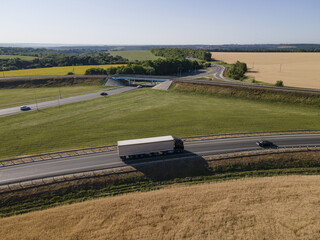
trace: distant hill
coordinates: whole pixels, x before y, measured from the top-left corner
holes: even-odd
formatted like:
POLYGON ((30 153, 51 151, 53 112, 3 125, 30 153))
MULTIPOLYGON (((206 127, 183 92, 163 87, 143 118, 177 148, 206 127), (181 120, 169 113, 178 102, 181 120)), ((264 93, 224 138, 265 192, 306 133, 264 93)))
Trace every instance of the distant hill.
POLYGON ((97 51, 117 51, 140 50, 148 50, 152 48, 183 48, 202 49, 210 51, 233 52, 320 52, 320 44, 296 44, 292 43, 288 44, 234 44, 212 45, 197 44, 193 45, 83 45, 61 44, 44 44, 22 43, 8 44, 10 43, 0 43, 0 47, 18 47, 23 48, 27 47, 32 48, 43 48, 60 50, 75 49, 85 49, 97 51))

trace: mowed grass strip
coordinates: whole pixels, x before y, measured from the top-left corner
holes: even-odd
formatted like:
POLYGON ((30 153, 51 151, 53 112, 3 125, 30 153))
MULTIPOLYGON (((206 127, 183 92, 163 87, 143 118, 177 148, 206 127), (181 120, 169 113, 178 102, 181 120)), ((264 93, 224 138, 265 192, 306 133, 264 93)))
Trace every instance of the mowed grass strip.
POLYGON ((92 68, 101 68, 106 69, 112 67, 117 67, 123 65, 121 64, 111 64, 109 65, 96 65, 76 66, 52 67, 48 68, 42 68, 30 69, 18 70, 6 71, 0 72, 0 79, 4 77, 13 77, 34 76, 51 76, 62 75, 66 75, 70 72, 72 72, 76 75, 83 75, 87 69, 92 68))
POLYGON ((127 59, 130 61, 140 60, 138 61, 147 60, 154 60, 163 57, 159 57, 154 55, 148 50, 131 50, 127 51, 108 51, 108 54, 109 52, 111 56, 117 56, 117 55, 127 59))
POLYGON ((69 97, 71 96, 91 93, 101 91, 109 90, 112 87, 96 86, 67 86, 63 87, 52 87, 30 88, 25 88, 3 89, 0 90, 0 109, 25 104, 35 103, 36 98, 38 102, 50 100, 54 99, 58 99, 61 94, 61 98, 69 97))
POLYGON ((234 98, 207 96, 199 94, 189 94, 172 91, 167 92, 148 89, 141 89, 117 95, 100 98, 43 110, 39 112, 35 111, 1 118, 0 125, 1 144, 0 153, 1 159, 15 156, 89 147, 101 146, 113 144, 118 140, 167 135, 174 135, 182 137, 212 134, 263 131, 310 130, 320 129, 320 112, 318 107, 278 103, 266 103, 234 98))
POLYGON ((14 55, 0 55, 0 59, 9 59, 20 58, 21 60, 25 60, 30 61, 36 58, 37 57, 30 56, 14 55))

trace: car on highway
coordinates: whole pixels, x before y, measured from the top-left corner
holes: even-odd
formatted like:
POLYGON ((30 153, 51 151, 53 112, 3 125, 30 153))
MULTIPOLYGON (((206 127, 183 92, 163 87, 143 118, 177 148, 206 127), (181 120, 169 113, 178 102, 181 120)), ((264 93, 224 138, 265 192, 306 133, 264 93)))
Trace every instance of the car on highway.
POLYGON ((264 140, 260 140, 256 142, 257 145, 261 147, 271 147, 276 146, 270 141, 264 140))
POLYGON ((143 88, 143 86, 142 85, 138 85, 137 88, 143 88))
POLYGON ((32 109, 28 106, 21 106, 20 109, 22 111, 28 111, 32 109))
POLYGON ((109 94, 106 92, 101 92, 100 95, 103 96, 107 96, 109 94))

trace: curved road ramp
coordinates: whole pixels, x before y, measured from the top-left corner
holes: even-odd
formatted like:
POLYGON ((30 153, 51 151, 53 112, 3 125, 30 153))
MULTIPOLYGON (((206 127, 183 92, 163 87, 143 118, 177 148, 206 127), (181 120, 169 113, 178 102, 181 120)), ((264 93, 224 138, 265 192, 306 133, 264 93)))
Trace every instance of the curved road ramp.
POLYGON ((170 80, 163 82, 159 84, 158 84, 151 89, 163 90, 167 91, 170 87, 172 83, 172 81, 170 80))

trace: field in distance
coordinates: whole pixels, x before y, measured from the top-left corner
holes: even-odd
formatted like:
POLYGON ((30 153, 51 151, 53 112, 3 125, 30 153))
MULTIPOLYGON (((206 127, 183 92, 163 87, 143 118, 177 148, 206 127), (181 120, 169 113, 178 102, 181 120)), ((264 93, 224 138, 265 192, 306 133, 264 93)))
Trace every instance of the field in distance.
POLYGON ((233 63, 238 60, 247 63, 248 70, 247 76, 256 78, 255 80, 273 84, 277 81, 282 80, 285 86, 320 89, 320 53, 255 53, 223 52, 212 52, 212 56, 214 59, 223 61, 229 63, 233 63))
POLYGON ((223 182, 171 187, 164 189, 142 193, 134 193, 113 197, 109 197, 63 206, 41 211, 0 219, 0 234, 3 240, 10 239, 130 239, 264 239, 320 239, 320 223, 319 219, 320 209, 318 202, 320 195, 319 185, 320 175, 315 176, 288 176, 245 179, 223 182))
POLYGON ((106 68, 121 66, 121 64, 111 64, 107 65, 95 65, 75 66, 54 67, 46 68, 40 68, 30 69, 18 70, 6 71, 0 72, 0 79, 4 77, 15 77, 34 76, 51 76, 62 75, 66 75, 70 72, 72 72, 76 75, 83 75, 87 69, 92 68, 101 68, 108 69, 106 68))
POLYGON ((129 59, 129 61, 140 60, 138 61, 147 60, 154 60, 162 57, 159 57, 154 55, 148 50, 130 50, 126 51, 108 51, 108 54, 109 52, 111 56, 117 56, 117 55, 127 59, 129 59))
POLYGON ((25 60, 30 61, 36 58, 37 57, 29 56, 13 55, 0 55, 0 59, 9 59, 20 58, 21 60, 25 60))
POLYGON ((200 93, 180 92, 174 89, 167 91, 169 92, 149 89, 141 89, 133 91, 61 106, 60 108, 56 107, 44 109, 39 112, 34 111, 10 116, 2 117, 0 123, 0 136, 6 140, 1 143, 0 154, 0 159, 22 155, 42 153, 64 150, 110 145, 115 144, 119 140, 168 135, 173 135, 182 137, 213 134, 268 131, 305 130, 315 130, 320 129, 320 119, 318 106, 309 106, 298 104, 274 103, 228 97, 208 96, 200 93))

